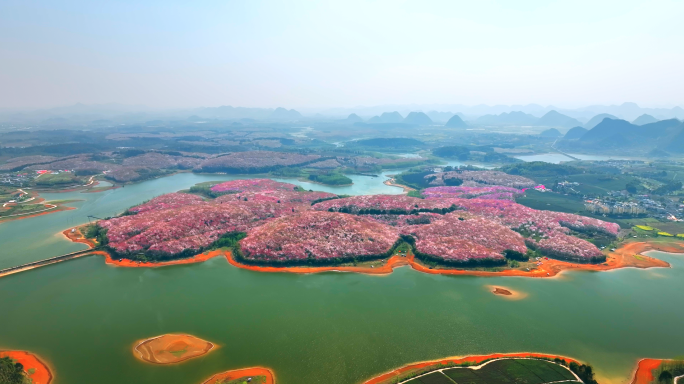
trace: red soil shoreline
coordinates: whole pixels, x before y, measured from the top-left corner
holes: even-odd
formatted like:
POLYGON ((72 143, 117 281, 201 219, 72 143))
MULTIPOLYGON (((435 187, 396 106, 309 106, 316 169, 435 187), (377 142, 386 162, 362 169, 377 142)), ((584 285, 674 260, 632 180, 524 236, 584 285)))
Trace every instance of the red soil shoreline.
MULTIPOLYGON (((249 270, 263 272, 275 272, 298 273, 303 274, 325 272, 347 272, 362 273, 372 275, 385 275, 393 272, 394 268, 408 265, 415 270, 425 273, 434 274, 476 276, 495 276, 546 277, 554 277, 567 270, 605 271, 622 268, 631 267, 642 269, 656 267, 670 267, 669 263, 641 254, 646 251, 655 250, 674 253, 684 253, 684 243, 674 242, 663 244, 656 242, 628 242, 615 251, 608 254, 606 262, 601 264, 580 264, 551 259, 543 260, 543 264, 530 271, 518 270, 490 271, 480 271, 461 269, 430 269, 415 261, 415 257, 411 251, 405 256, 393 255, 382 265, 375 268, 352 266, 297 267, 277 267, 249 265, 237 262, 230 251, 218 250, 196 255, 190 258, 160 262, 139 262, 126 259, 114 259, 109 253, 102 251, 93 252, 104 256, 107 264, 124 267, 154 267, 198 263, 203 262, 218 256, 224 255, 229 263, 236 267, 249 270), (639 258, 633 257, 639 254, 639 258)), ((62 232, 69 240, 86 244, 92 248, 96 245, 82 235, 79 227, 74 234, 69 229, 62 232)))
POLYGON ((400 375, 411 371, 449 363, 458 364, 468 363, 478 365, 487 360, 501 358, 542 358, 553 359, 558 358, 563 359, 569 363, 573 362, 580 363, 577 360, 561 356, 535 353, 524 353, 493 354, 487 355, 477 355, 461 357, 452 357, 438 360, 421 362, 410 364, 394 370, 387 372, 363 382, 363 384, 383 384, 387 383, 392 379, 400 375))
POLYGON ((220 373, 214 375, 201 383, 204 384, 213 384, 219 380, 233 380, 238 379, 243 377, 264 376, 266 377, 266 384, 275 384, 275 375, 270 369, 262 367, 253 367, 249 368, 239 369, 227 371, 220 373))
POLYGON ((7 218, 0 218, 0 223, 8 222, 12 221, 25 219, 39 216, 64 211, 73 210, 77 208, 58 205, 57 204, 55 208, 48 211, 31 214, 7 218))
POLYGON ((41 360, 38 356, 25 351, 0 351, 0 357, 10 357, 23 365, 26 372, 30 369, 34 369, 35 370, 33 374, 29 375, 29 377, 33 382, 33 384, 48 384, 52 382, 53 378, 52 372, 48 367, 46 363, 41 360))
POLYGON ((362 273, 374 275, 379 275, 392 273, 394 268, 407 265, 418 271, 431 274, 481 276, 510 276, 533 277, 554 277, 566 270, 577 270, 604 271, 629 267, 641 268, 662 267, 670 267, 669 263, 642 254, 639 260, 633 256, 649 250, 661 250, 667 252, 677 253, 684 252, 684 244, 668 245, 655 244, 644 242, 632 242, 624 245, 615 251, 609 254, 606 263, 600 264, 576 264, 552 259, 544 260, 542 265, 531 271, 516 270, 494 271, 482 271, 451 269, 431 269, 420 264, 415 261, 415 257, 411 252, 405 257, 395 255, 389 258, 385 264, 376 268, 340 266, 334 267, 275 267, 248 265, 240 263, 235 259, 230 252, 226 252, 226 257, 230 264, 240 268, 256 271, 267 272, 312 273, 333 271, 362 273))
POLYGON ((654 383, 658 381, 656 377, 654 376, 653 371, 659 368, 663 363, 675 361, 676 360, 664 359, 657 359, 645 358, 640 360, 639 360, 633 376, 633 378, 630 384, 650 384, 654 383))

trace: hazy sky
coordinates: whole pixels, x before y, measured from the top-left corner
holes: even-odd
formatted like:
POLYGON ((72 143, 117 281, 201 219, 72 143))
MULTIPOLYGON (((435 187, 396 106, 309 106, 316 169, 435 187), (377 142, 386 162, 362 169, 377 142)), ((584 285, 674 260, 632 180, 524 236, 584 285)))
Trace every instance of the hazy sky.
POLYGON ((450 103, 473 104, 550 104, 567 107, 634 101, 643 106, 684 106, 684 1, 635 0, 597 1, 447 0, 389 1, 284 1, 61 1, 1 0, 0 5, 0 108, 61 106, 78 102, 140 104, 155 107, 189 107, 226 105, 260 107, 350 107, 360 105, 450 103))

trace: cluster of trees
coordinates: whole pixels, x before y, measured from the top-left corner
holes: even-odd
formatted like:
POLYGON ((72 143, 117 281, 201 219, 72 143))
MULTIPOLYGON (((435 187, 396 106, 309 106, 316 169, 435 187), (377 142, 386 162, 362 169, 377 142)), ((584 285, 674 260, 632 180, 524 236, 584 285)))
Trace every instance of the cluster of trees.
POLYGON ((559 164, 554 164, 538 161, 536 162, 527 162, 503 166, 500 170, 508 174, 515 175, 535 177, 545 177, 564 176, 582 173, 582 171, 578 168, 571 166, 559 164))
POLYGON ((404 209, 392 209, 386 210, 371 208, 365 208, 357 211, 352 207, 345 206, 338 209, 332 208, 327 209, 330 212, 336 212, 363 215, 384 215, 388 214, 393 215, 416 215, 419 213, 433 213, 445 215, 460 208, 455 205, 453 205, 448 208, 437 208, 429 209, 427 208, 413 209, 409 211, 404 209))
POLYGON ((351 179, 344 175, 336 172, 333 172, 328 174, 310 174, 308 178, 309 180, 320 183, 330 185, 348 185, 354 183, 351 179))
POLYGON ((5 384, 22 384, 26 382, 26 377, 24 372, 24 368, 22 364, 15 361, 8 357, 0 358, 0 383, 5 384))
POLYGON ((447 146, 434 149, 433 154, 440 157, 453 159, 457 159, 461 161, 468 161, 466 160, 479 161, 489 163, 515 163, 520 162, 520 160, 501 153, 495 152, 493 148, 489 146, 478 146, 474 147, 462 146, 447 146))

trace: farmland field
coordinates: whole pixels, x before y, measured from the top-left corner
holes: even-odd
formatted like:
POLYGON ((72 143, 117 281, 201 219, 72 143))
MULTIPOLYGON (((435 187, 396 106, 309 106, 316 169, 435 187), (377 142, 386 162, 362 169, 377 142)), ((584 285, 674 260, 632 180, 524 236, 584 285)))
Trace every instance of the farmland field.
POLYGON ((478 369, 463 367, 445 369, 440 372, 434 372, 413 379, 406 382, 408 384, 501 384, 511 383, 540 384, 561 381, 575 381, 575 376, 565 367, 549 361, 533 359, 503 359, 490 362, 478 369))

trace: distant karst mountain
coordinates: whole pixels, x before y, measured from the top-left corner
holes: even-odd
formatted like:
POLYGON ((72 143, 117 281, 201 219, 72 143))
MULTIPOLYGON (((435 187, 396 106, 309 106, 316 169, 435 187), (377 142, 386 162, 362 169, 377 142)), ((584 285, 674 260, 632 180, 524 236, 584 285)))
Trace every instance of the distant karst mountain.
POLYGON ((459 115, 454 115, 449 119, 445 125, 445 127, 456 128, 467 128, 468 126, 461 118, 459 115))
POLYGON ((434 110, 426 113, 427 116, 434 122, 445 122, 449 120, 454 114, 455 113, 449 112, 443 112, 435 111, 434 110))
POLYGON ((585 124, 584 123, 584 127, 588 130, 593 128, 600 123, 606 118, 615 119, 619 119, 619 118, 611 114, 603 113, 597 115, 593 117, 585 124))
POLYGON ((403 121, 403 122, 407 124, 424 125, 429 125, 433 124, 433 122, 425 113, 421 112, 410 112, 407 116, 403 121))
POLYGON ((485 115, 478 118, 474 121, 476 124, 483 125, 509 125, 526 126, 537 125, 538 118, 532 115, 517 111, 514 111, 509 113, 505 112, 498 115, 485 115))
POLYGON ((575 141, 564 141, 558 144, 570 148, 596 149, 608 150, 612 149, 650 151, 656 148, 665 148, 669 151, 674 152, 673 148, 677 146, 677 141, 682 134, 683 126, 679 120, 675 119, 664 120, 653 123, 646 124, 642 126, 632 124, 625 120, 605 118, 602 122, 575 141))
POLYGON ((654 117, 648 114, 644 114, 636 118, 632 123, 632 124, 637 125, 643 125, 657 122, 659 120, 654 117))
POLYGON ((554 128, 550 128, 550 129, 545 130, 539 134, 540 137, 551 138, 557 138, 563 136, 561 132, 554 128))
POLYGON ((554 110, 548 112, 538 120, 536 125, 542 126, 555 127, 571 128, 576 126, 581 125, 581 122, 571 117, 562 114, 554 110))
POLYGON ((670 152, 679 154, 684 153, 684 122, 678 126, 678 132, 663 146, 666 150, 670 152))
POLYGON ((564 139, 567 140, 574 140, 579 139, 589 130, 579 126, 572 128, 565 134, 564 139))
POLYGON ((351 113, 346 119, 346 121, 350 123, 363 122, 363 119, 356 114, 355 113, 351 113))
POLYGON ((279 107, 274 110, 269 117, 275 120, 300 120, 303 116, 299 112, 293 109, 288 110, 284 108, 279 107))
POLYGON ((368 120, 368 123, 375 124, 399 123, 405 122, 403 116, 396 111, 392 112, 385 112, 380 116, 375 116, 368 120))

